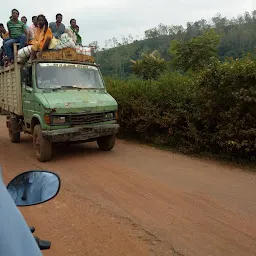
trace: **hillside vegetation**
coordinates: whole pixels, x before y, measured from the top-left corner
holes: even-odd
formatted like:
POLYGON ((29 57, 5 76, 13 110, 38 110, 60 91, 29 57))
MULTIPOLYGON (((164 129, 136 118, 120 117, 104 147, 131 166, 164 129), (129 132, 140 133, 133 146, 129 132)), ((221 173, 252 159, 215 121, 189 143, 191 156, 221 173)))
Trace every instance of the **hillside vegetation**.
POLYGON ((160 24, 157 27, 149 29, 145 32, 145 36, 143 40, 135 40, 131 35, 119 41, 115 38, 113 38, 107 41, 105 47, 96 54, 97 62, 101 65, 101 69, 104 75, 111 76, 116 76, 122 79, 132 73, 131 66, 129 62, 130 58, 136 60, 140 58, 143 53, 148 53, 157 50, 166 61, 171 59, 169 52, 170 42, 173 40, 179 40, 186 41, 194 37, 200 36, 208 29, 213 28, 218 35, 220 35, 220 42, 217 52, 221 61, 227 57, 240 58, 249 52, 254 54, 256 43, 256 10, 251 13, 245 13, 245 14, 232 19, 228 19, 219 15, 213 18, 208 23, 206 20, 202 19, 196 22, 188 22, 186 27, 160 24))
POLYGON ((230 159, 245 159, 255 162, 256 158, 256 62, 253 52, 256 33, 256 18, 255 14, 248 15, 229 21, 224 18, 216 17, 214 28, 207 26, 205 22, 191 24, 190 30, 176 33, 170 42, 171 35, 164 35, 157 37, 158 30, 149 30, 147 34, 149 39, 129 45, 117 47, 100 53, 110 57, 111 52, 117 55, 118 51, 127 49, 127 59, 122 59, 118 62, 113 61, 106 73, 112 74, 114 72, 115 76, 106 77, 107 89, 119 103, 119 120, 121 127, 121 135, 176 149, 185 153, 199 153, 206 152, 230 159), (146 42, 158 42, 158 52, 155 48, 156 44, 148 52, 128 54, 128 50, 146 42), (163 41, 162 48, 158 40, 169 38, 168 43, 163 41), (128 77, 126 73, 131 73, 128 77))

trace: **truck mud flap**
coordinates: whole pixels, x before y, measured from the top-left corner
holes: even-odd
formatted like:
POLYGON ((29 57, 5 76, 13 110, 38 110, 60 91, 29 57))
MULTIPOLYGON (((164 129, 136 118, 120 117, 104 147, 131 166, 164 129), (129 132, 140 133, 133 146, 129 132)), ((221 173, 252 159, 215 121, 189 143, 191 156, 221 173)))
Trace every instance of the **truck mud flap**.
POLYGON ((9 130, 10 126, 11 128, 9 120, 7 120, 6 122, 6 126, 9 130))

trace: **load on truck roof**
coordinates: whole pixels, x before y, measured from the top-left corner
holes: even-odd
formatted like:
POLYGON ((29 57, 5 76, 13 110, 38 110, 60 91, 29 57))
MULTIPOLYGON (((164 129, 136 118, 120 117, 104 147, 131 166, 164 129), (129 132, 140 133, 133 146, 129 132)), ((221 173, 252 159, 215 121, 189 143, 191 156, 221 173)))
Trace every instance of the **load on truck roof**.
POLYGON ((54 51, 50 50, 46 51, 44 51, 41 53, 37 53, 37 58, 36 60, 51 60, 73 61, 80 62, 93 63, 95 62, 94 57, 87 55, 82 54, 78 54, 73 48, 62 48, 64 49, 54 51))
MULTIPOLYGON (((36 53, 36 59, 32 60, 35 61, 72 61, 76 62, 92 64, 96 65, 95 61, 95 57, 91 56, 91 51, 90 47, 85 47, 81 47, 81 49, 85 49, 87 48, 87 52, 79 53, 79 48, 75 48, 66 47, 68 48, 64 48, 57 50, 48 50, 36 53)), ((30 52, 29 48, 27 47, 18 50, 18 44, 14 44, 13 46, 14 58, 14 64, 25 64, 29 58, 30 52)), ((10 66, 8 66, 3 69, 6 70, 10 69, 10 66)))
MULTIPOLYGON (((82 50, 86 49, 85 47, 80 47, 78 46, 77 48, 73 48, 67 47, 57 50, 48 50, 40 52, 37 52, 35 61, 36 59, 37 61, 44 60, 53 60, 72 61, 81 62, 94 63, 95 61, 94 57, 92 56, 91 55, 91 49, 87 46, 87 52, 83 51, 82 50)), ((26 47, 21 49, 17 52, 17 46, 14 45, 14 52, 16 52, 17 53, 15 57, 17 56, 17 62, 21 62, 22 63, 26 62, 29 57, 30 53, 30 48, 26 47)))

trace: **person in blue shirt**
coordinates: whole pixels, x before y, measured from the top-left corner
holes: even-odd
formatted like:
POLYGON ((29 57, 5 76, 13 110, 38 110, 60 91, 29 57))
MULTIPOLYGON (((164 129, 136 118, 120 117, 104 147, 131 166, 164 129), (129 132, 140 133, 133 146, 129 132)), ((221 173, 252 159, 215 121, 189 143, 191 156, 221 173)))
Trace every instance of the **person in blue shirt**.
POLYGON ((56 13, 56 22, 52 22, 49 24, 49 28, 50 28, 52 32, 54 37, 58 39, 60 39, 62 34, 65 33, 65 26, 62 22, 63 17, 62 14, 58 13, 57 15, 56 13))
POLYGON ((13 200, 7 190, 3 182, 1 168, 0 169, 0 256, 43 256, 30 230, 21 213, 16 206, 13 200))

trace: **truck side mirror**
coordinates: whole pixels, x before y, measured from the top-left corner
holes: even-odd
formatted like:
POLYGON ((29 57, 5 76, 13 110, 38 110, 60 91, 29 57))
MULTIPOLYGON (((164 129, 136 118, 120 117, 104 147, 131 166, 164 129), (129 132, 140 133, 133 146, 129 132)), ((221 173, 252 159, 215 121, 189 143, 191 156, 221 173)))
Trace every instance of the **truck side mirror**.
POLYGON ((28 67, 27 69, 28 73, 27 71, 26 82, 27 86, 31 87, 32 85, 32 67, 28 67))
POLYGON ((26 79, 26 84, 31 87, 32 86, 32 82, 30 78, 29 73, 26 79))
POLYGON ((23 70, 23 82, 25 82, 26 86, 27 86, 31 87, 32 85, 32 67, 24 67, 23 70))

